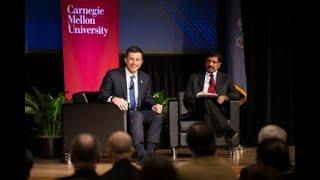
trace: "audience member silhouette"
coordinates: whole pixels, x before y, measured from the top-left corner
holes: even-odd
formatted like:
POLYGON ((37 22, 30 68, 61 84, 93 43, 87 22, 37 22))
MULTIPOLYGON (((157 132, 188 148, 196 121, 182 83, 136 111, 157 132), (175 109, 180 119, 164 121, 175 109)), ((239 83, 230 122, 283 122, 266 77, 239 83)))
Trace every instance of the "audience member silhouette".
POLYGON ((134 150, 133 146, 132 139, 128 133, 121 131, 116 131, 109 137, 108 142, 108 148, 111 159, 112 157, 113 168, 108 171, 101 176, 101 179, 120 180, 128 180, 135 179, 139 176, 139 171, 136 167, 131 164, 130 159, 134 150))
POLYGON ((75 171, 76 172, 72 175, 67 177, 58 178, 58 179, 63 180, 75 180, 98 179, 98 175, 95 170, 98 156, 98 143, 96 139, 93 135, 86 133, 82 133, 78 135, 73 139, 73 140, 71 148, 71 161, 74 167, 75 171))
MULTIPOLYGON (((276 125, 271 124, 264 127, 259 131, 258 138, 258 147, 259 147, 261 143, 262 142, 266 140, 273 139, 275 139, 270 141, 277 141, 280 149, 282 148, 284 154, 287 153, 284 151, 288 151, 288 155, 283 155, 284 157, 288 156, 287 158, 289 159, 289 154, 288 148, 286 144, 287 133, 284 129, 276 125)), ((261 167, 261 163, 258 162, 256 163, 243 168, 240 173, 240 180, 247 179, 249 175, 253 168, 261 167)), ((290 165, 290 160, 286 161, 282 160, 283 164, 284 163, 287 170, 284 171, 280 170, 282 175, 283 175, 286 180, 286 178, 291 179, 291 176, 294 176, 294 166, 290 165), (289 168, 287 167, 286 166, 289 166, 289 168)), ((269 162, 269 160, 266 160, 264 153, 262 153, 262 158, 269 162)), ((257 159, 258 157, 258 153, 257 154, 257 159)), ((260 151, 261 151, 261 147, 260 147, 260 151)), ((258 148, 257 147, 257 149, 258 152, 258 148)))
POLYGON ((140 180, 178 180, 179 178, 177 171, 170 161, 166 157, 154 155, 149 159, 148 159, 144 162, 140 176, 140 180))
POLYGON ((202 122, 197 122, 190 127, 187 132, 187 143, 194 156, 192 160, 187 164, 177 169, 182 180, 194 180, 198 179, 207 180, 217 179, 230 180, 234 180, 238 179, 235 172, 230 164, 223 159, 215 155, 216 146, 215 145, 215 136, 212 128, 210 128, 202 122))
POLYGON ((244 171, 241 171, 240 178, 241 179, 247 179, 251 172, 255 167, 268 167, 273 168, 277 171, 279 172, 283 179, 294 179, 295 175, 294 171, 291 167, 290 165, 290 161, 289 150, 287 144, 281 140, 277 138, 270 138, 263 140, 259 145, 258 143, 257 152, 257 163, 244 171))
POLYGON ((283 176, 285 179, 289 178, 289 179, 293 178, 294 174, 291 169, 290 162, 289 149, 286 143, 279 139, 275 138, 270 138, 272 139, 266 139, 264 140, 258 145, 257 150, 257 162, 262 165, 274 168, 280 172, 283 176))

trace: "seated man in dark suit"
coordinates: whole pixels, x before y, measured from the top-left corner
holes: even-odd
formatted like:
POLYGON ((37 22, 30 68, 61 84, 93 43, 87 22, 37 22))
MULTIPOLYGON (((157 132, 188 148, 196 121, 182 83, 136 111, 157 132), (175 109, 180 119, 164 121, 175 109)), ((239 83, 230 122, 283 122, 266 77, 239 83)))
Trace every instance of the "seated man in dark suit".
POLYGON ((239 93, 236 91, 233 80, 225 73, 218 71, 221 65, 221 54, 217 51, 213 51, 208 54, 206 58, 205 63, 206 72, 199 73, 193 74, 189 78, 184 97, 184 104, 187 109, 191 112, 191 116, 196 119, 203 119, 205 124, 210 128, 214 129, 217 137, 225 135, 231 139, 238 135, 230 126, 227 121, 227 117, 226 116, 227 112, 226 102, 231 99, 239 99, 239 93), (216 98, 198 98, 198 95, 202 93, 211 94, 216 95, 216 98))
POLYGON ((149 75, 139 70, 143 62, 143 51, 138 47, 132 46, 127 49, 125 56, 126 67, 110 70, 106 75, 103 80, 98 97, 100 102, 106 103, 110 102, 118 106, 120 110, 126 111, 128 110, 130 132, 133 138, 134 145, 138 154, 139 161, 143 161, 152 154, 154 153, 156 146, 159 142, 162 125, 162 105, 156 103, 153 97, 152 98, 151 82, 149 75), (144 124, 148 124, 147 142, 144 141, 144 124))
POLYGON ((132 154, 134 150, 132 142, 130 135, 126 133, 121 131, 117 131, 110 136, 108 142, 109 146, 109 152, 111 159, 112 157, 113 168, 108 171, 101 176, 101 179, 120 180, 126 180, 137 179, 138 175, 139 175, 139 171, 136 167, 131 164, 130 159, 132 154))
POLYGON ((61 180, 73 180, 98 179, 99 177, 95 170, 98 156, 98 146, 96 138, 90 134, 84 133, 77 135, 73 140, 71 148, 71 161, 74 167, 75 171, 75 173, 71 176, 59 178, 57 179, 61 180))

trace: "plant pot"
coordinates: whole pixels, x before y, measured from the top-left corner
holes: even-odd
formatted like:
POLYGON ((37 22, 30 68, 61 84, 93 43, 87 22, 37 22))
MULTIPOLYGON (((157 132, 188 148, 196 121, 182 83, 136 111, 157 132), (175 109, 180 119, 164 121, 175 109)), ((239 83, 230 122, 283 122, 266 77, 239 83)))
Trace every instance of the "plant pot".
POLYGON ((35 152, 35 156, 36 156, 42 159, 58 159, 62 157, 62 137, 37 137, 35 140, 35 148, 36 146, 35 152))

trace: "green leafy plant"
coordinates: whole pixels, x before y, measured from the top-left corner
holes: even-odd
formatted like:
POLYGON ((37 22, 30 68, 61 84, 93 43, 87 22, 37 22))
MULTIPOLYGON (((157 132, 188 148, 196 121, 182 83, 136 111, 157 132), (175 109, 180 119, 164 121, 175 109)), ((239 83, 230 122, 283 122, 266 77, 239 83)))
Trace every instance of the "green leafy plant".
POLYGON ((63 93, 59 93, 54 99, 50 94, 45 94, 40 92, 37 88, 33 87, 32 89, 34 93, 30 93, 26 92, 25 95, 25 115, 31 117, 38 126, 41 127, 42 135, 46 137, 60 137, 62 134, 62 127, 61 110, 62 106, 65 101, 65 98, 63 93))
POLYGON ((168 109, 167 110, 167 105, 169 100, 167 96, 165 95, 164 91, 159 91, 155 93, 154 92, 153 98, 155 99, 156 103, 163 105, 163 113, 166 113, 168 109))
POLYGON ((154 92, 153 98, 155 99, 156 103, 163 105, 163 112, 164 114, 167 113, 168 109, 168 102, 172 100, 178 100, 174 97, 167 97, 164 91, 159 91, 155 93, 154 92))

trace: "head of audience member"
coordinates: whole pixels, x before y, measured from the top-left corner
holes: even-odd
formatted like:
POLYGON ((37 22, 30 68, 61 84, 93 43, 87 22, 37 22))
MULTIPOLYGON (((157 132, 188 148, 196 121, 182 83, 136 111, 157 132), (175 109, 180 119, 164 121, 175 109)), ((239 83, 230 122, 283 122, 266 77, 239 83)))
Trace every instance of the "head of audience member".
POLYGON ((274 168, 280 172, 286 171, 290 169, 290 161, 289 150, 287 144, 281 140, 277 138, 269 138, 271 139, 266 139, 261 142, 257 147, 257 161, 259 165, 266 166, 274 168))
POLYGON ((121 159, 130 159, 132 154, 134 150, 131 136, 127 133, 123 131, 116 131, 109 137, 108 142, 108 147, 110 155, 112 158, 113 162, 114 162, 121 159))
POLYGON ((195 156, 210 156, 214 155, 215 151, 215 138, 214 131, 210 128, 209 128, 202 122, 197 122, 190 126, 190 127, 187 132, 187 143, 189 147, 195 156))
POLYGON ((92 135, 88 133, 81 133, 74 137, 71 148, 71 161, 73 164, 76 170, 83 169, 81 168, 86 168, 95 169, 97 161, 98 155, 98 143, 95 137, 92 135))
POLYGON ((125 58, 124 58, 126 66, 129 72, 133 74, 138 72, 143 62, 143 53, 142 49, 136 46, 131 46, 126 50, 125 54, 125 58))
POLYGON ((32 168, 34 163, 33 156, 29 149, 27 148, 25 148, 25 158, 24 171, 25 179, 28 179, 30 175, 30 172, 32 168))
POLYGON ((218 51, 214 50, 214 51, 209 52, 206 57, 205 64, 206 71, 209 73, 213 73, 219 69, 221 65, 222 56, 218 51))
POLYGON ((143 164, 142 171, 141 169, 140 179, 143 180, 151 180, 149 179, 158 180, 164 180, 162 179, 171 180, 175 180, 179 179, 178 176, 179 178, 177 171, 170 161, 166 157, 154 155, 146 160, 143 164))
POLYGON ((271 138, 276 138, 281 140, 285 142, 286 142, 287 135, 286 131, 282 128, 276 125, 272 124, 268 125, 267 125, 260 130, 258 136, 258 144, 260 144, 263 140, 271 138))

